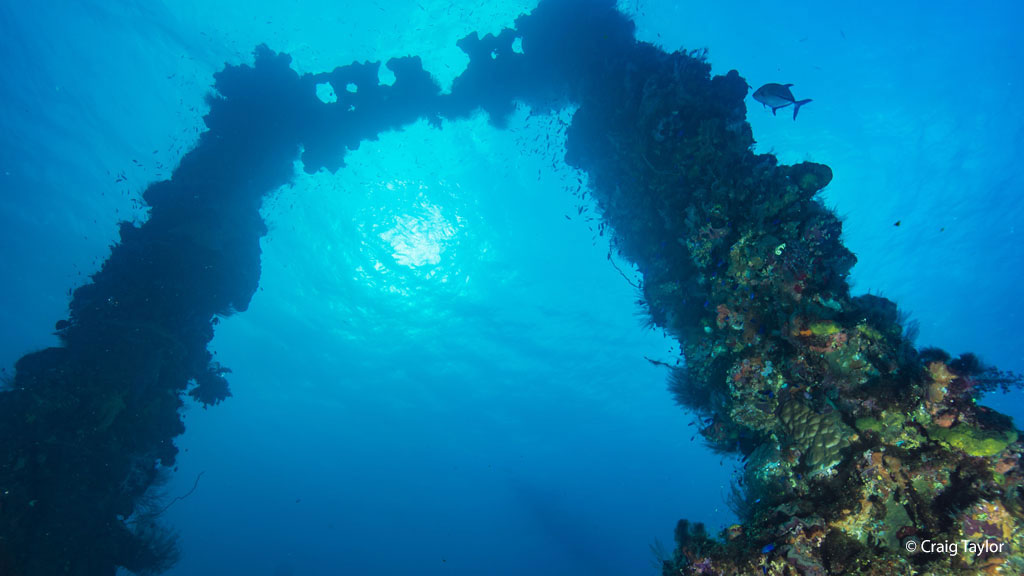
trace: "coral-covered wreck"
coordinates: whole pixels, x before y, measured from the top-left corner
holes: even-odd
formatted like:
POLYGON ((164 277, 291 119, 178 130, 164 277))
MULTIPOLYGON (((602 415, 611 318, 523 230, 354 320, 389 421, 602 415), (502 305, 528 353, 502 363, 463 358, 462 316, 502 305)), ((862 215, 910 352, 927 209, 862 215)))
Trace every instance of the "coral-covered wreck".
POLYGON ((702 435, 713 449, 745 458, 744 475, 733 502, 742 522, 716 535, 682 520, 676 530, 677 550, 663 562, 664 574, 837 575, 841 574, 1024 574, 1022 445, 1009 418, 976 404, 979 395, 1016 379, 983 366, 972 356, 915 349, 894 303, 878 296, 851 296, 847 276, 856 259, 841 243, 841 222, 816 196, 833 177, 822 164, 779 165, 774 155, 755 153, 744 101, 749 87, 737 72, 713 77, 702 54, 664 51, 635 40, 633 26, 609 0, 548 0, 497 36, 467 37, 460 44, 471 64, 446 95, 413 58, 391 60, 394 85, 376 84, 377 63, 355 64, 324 74, 298 76, 286 57, 261 48, 253 66, 231 66, 218 74, 205 134, 168 181, 155 184, 144 193, 152 214, 144 225, 123 224, 120 243, 91 283, 76 290, 69 318, 58 323, 63 345, 26 356, 0 399, 0 574, 113 575, 119 565, 140 573, 160 572, 174 561, 173 539, 159 527, 160 506, 145 506, 147 492, 174 462, 184 392, 209 405, 228 397, 225 372, 206 351, 217 317, 245 309, 259 279, 259 238, 267 231, 258 213, 262 197, 287 182, 300 152, 307 170, 341 168, 346 149, 418 118, 461 117, 482 109, 499 125, 519 100, 539 113, 577 105, 568 133, 567 162, 589 173, 591 189, 619 251, 643 273, 643 300, 653 322, 680 340, 685 362, 670 377, 676 400, 702 416, 702 435), (361 85, 332 104, 315 99, 315 85, 326 81, 361 85))

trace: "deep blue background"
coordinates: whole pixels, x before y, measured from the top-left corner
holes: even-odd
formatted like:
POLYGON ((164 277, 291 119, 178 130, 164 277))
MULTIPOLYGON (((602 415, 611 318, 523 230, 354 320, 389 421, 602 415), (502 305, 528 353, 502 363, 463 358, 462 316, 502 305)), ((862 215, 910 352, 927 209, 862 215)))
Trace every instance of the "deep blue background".
MULTIPOLYGON (((304 175, 267 201, 262 284, 249 311, 221 323, 212 347, 230 368, 234 397, 214 410, 189 409, 179 473, 165 491, 182 495, 204 471, 198 490, 164 514, 182 532, 183 558, 174 574, 651 574, 649 545, 659 538, 670 549, 673 524, 683 515, 719 528, 733 520, 724 502, 733 468, 692 441, 692 417, 672 404, 662 370, 643 358, 673 362, 679 349, 636 317, 636 290, 607 262, 608 242, 588 229, 569 190, 577 175, 560 162, 562 118, 529 117, 521 109, 506 131, 493 130, 482 116, 435 129, 421 123, 362 146, 339 174, 304 175)), ((845 241, 856 252, 855 291, 888 295, 921 322, 920 344, 975 351, 1005 369, 1024 371, 1020 288, 1024 258, 1018 227, 1024 222, 1024 132, 1021 10, 1013 3, 898 2, 839 9, 815 1, 756 7, 751 2, 639 2, 622 3, 637 20, 639 37, 670 49, 707 47, 716 73, 736 68, 753 84, 791 82, 797 98, 814 98, 795 123, 784 109, 777 117, 748 100, 759 151, 775 151, 786 163, 809 159, 830 164, 837 175, 824 198, 846 218, 845 241)), ((498 31, 535 3, 392 1, 341 8, 338 2, 130 2, 50 2, 0 5, 0 366, 9 369, 21 354, 56 342, 49 329, 65 313, 69 293, 103 262, 120 219, 145 218, 136 200, 148 183, 166 176, 196 138, 213 73, 226 63, 246 62, 258 42, 294 54, 298 72, 320 72, 348 62, 417 54, 445 85, 467 63, 454 42, 471 31, 498 31)), ((989 400, 1020 419, 1024 412, 1017 395, 989 400)))

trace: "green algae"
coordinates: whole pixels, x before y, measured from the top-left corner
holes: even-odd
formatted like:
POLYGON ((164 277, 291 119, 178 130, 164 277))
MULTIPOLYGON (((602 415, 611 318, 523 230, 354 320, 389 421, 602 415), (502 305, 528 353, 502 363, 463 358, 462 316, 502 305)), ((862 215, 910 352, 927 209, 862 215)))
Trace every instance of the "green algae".
POLYGON ((823 321, 819 322, 816 322, 810 325, 809 329, 814 336, 830 336, 840 332, 841 328, 835 322, 829 321, 823 321))
POLYGON ((933 427, 928 430, 928 436, 950 447, 958 449, 973 457, 987 457, 994 456, 1004 451, 1007 447, 1018 439, 1018 434, 1016 430, 997 431, 991 430, 985 430, 964 424, 949 428, 933 427))

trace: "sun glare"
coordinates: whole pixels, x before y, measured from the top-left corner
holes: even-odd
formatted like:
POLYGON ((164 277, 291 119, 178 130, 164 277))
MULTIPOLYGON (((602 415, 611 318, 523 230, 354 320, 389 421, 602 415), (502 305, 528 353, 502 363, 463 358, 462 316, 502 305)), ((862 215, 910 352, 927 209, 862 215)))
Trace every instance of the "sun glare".
POLYGON ((416 212, 398 215, 394 226, 379 236, 393 248, 392 256, 397 264, 411 268, 417 268, 425 266, 435 266, 440 264, 447 245, 455 233, 455 227, 443 216, 441 208, 422 198, 415 208, 416 212))

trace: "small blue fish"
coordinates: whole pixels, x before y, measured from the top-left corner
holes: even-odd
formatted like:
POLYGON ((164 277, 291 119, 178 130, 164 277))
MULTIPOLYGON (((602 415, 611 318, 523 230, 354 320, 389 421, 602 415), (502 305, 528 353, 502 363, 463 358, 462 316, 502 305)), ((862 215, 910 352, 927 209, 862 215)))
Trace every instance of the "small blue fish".
POLYGON ((767 544, 761 549, 761 553, 763 554, 767 554, 774 550, 775 546, 774 544, 767 544))

